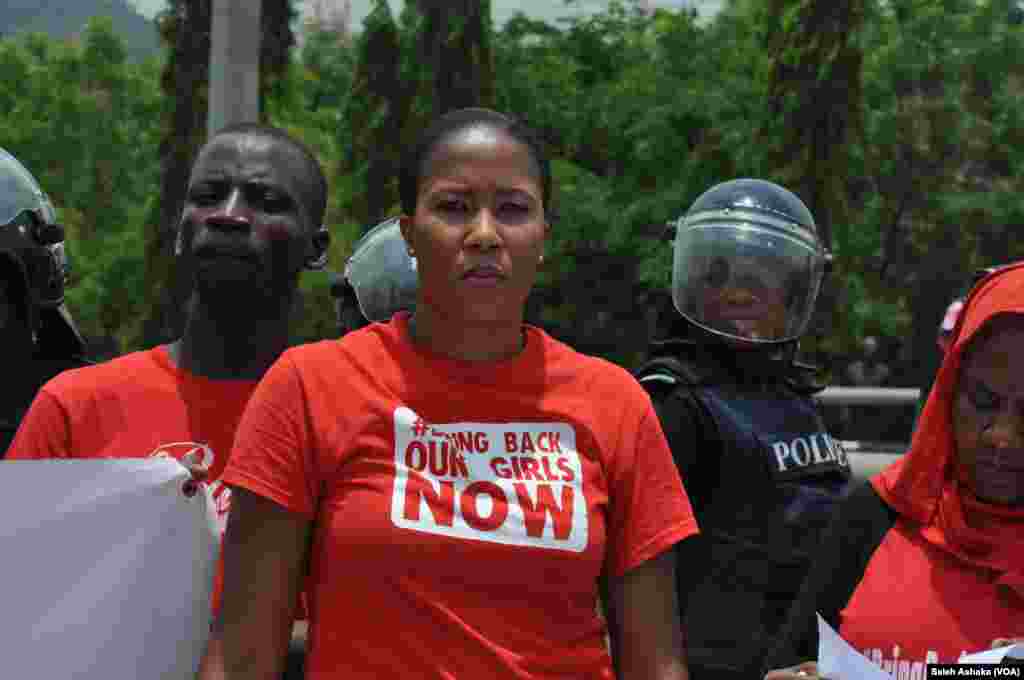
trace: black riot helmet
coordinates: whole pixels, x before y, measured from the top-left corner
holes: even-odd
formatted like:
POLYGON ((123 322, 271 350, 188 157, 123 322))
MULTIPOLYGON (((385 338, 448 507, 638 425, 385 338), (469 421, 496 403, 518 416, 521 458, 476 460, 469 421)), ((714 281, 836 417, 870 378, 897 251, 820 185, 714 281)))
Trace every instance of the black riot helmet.
POLYGON ((0 269, 23 322, 35 340, 38 350, 47 355, 58 357, 76 356, 82 353, 85 344, 64 304, 64 291, 70 272, 64 241, 64 229, 58 224, 54 207, 32 175, 14 156, 0 148, 0 269))
POLYGON ((806 331, 831 256, 820 243, 813 217, 803 202, 793 193, 771 182, 755 179, 737 179, 718 184, 701 195, 675 226, 672 298, 676 309, 688 322, 715 337, 739 346, 762 347, 794 342, 806 331))
POLYGON ((416 260, 410 254, 400 230, 399 218, 391 218, 375 226, 354 244, 353 251, 346 264, 344 278, 354 291, 360 311, 369 322, 388 321, 395 312, 402 310, 412 311, 415 305, 418 283, 416 260))

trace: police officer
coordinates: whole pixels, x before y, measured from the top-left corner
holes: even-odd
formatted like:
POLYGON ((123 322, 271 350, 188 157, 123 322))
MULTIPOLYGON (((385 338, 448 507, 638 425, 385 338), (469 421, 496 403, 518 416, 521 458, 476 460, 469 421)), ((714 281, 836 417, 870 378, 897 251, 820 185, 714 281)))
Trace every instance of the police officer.
POLYGON ((42 384, 64 370, 85 365, 83 340, 64 302, 64 289, 68 279, 69 267, 64 245, 64 229, 56 222, 56 213, 50 201, 30 172, 10 153, 0 148, 0 337, 7 366, 4 389, 0 391, 0 458, 4 455, 23 415, 42 384))
POLYGON ((331 289, 335 302, 340 334, 345 334, 376 321, 388 321, 395 312, 403 310, 413 311, 418 281, 415 259, 409 254, 407 245, 401 235, 398 218, 392 218, 378 224, 357 241, 347 262, 343 276, 333 279, 331 289))
POLYGON ((835 502, 848 487, 851 472, 844 452, 827 431, 812 396, 821 387, 812 368, 795 362, 797 342, 807 327, 830 256, 820 243, 811 213, 796 195, 771 182, 742 178, 714 186, 699 197, 675 228, 672 298, 677 314, 669 339, 653 344, 650 359, 636 374, 651 395, 702 529, 701 543, 682 542, 679 561, 699 559, 705 568, 680 570, 680 579, 696 572, 703 575, 695 581, 678 583, 691 677, 697 680, 759 677, 759 664, 767 642, 779 627, 809 565, 818 536, 835 502))

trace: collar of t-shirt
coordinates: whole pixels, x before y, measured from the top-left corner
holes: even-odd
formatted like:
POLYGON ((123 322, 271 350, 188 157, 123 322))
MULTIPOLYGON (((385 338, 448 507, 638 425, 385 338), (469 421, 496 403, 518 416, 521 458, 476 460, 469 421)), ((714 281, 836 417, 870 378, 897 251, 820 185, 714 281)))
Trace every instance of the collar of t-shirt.
POLYGON ((162 345, 152 349, 150 355, 155 363, 173 379, 177 382, 186 382, 212 391, 225 392, 243 392, 251 389, 260 381, 252 379, 214 379, 194 373, 178 366, 172 359, 167 345, 162 345))
POLYGON ((409 325, 410 316, 409 312, 399 312, 392 318, 392 322, 386 325, 388 334, 403 354, 414 358, 418 368, 430 375, 456 381, 476 383, 495 383, 524 386, 544 381, 544 369, 552 349, 541 329, 524 324, 525 347, 513 357, 491 361, 471 361, 452 358, 434 352, 415 342, 412 337, 409 325))

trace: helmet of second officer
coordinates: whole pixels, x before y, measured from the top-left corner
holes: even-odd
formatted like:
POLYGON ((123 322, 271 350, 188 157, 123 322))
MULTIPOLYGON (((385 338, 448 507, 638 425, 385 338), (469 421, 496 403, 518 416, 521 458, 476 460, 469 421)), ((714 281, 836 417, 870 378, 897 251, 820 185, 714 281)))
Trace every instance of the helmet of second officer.
POLYGON ((675 308, 689 323, 733 345, 762 346, 797 341, 808 326, 830 257, 820 241, 814 219, 805 204, 793 193, 774 183, 757 179, 736 179, 713 186, 699 197, 684 216, 675 223, 672 296, 675 308))
POLYGON ((344 278, 354 291, 361 312, 369 322, 388 321, 394 313, 401 310, 411 311, 415 305, 418 282, 416 260, 410 256, 399 226, 399 218, 392 218, 377 225, 356 242, 344 269, 344 278))

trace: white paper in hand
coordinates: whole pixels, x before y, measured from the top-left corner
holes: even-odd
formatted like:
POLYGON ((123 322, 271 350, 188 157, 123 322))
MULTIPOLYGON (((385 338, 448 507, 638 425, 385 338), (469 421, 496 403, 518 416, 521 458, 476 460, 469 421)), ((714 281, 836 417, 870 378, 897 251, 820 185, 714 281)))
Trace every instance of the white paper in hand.
POLYGON ((817 615, 819 636, 818 669, 820 675, 831 680, 892 680, 892 676, 849 645, 820 615, 817 615))
POLYGON ((0 621, 0 655, 3 677, 89 680, 192 679, 209 634, 211 589, 219 544, 213 507, 208 493, 185 497, 181 487, 190 474, 173 459, 81 460, 9 461, 0 463, 0 621))
POLYGON ((1024 659, 1024 644, 1016 644, 1012 645, 984 651, 968 655, 962 656, 957 663, 1000 664, 1005 658, 1020 659, 1024 659))

